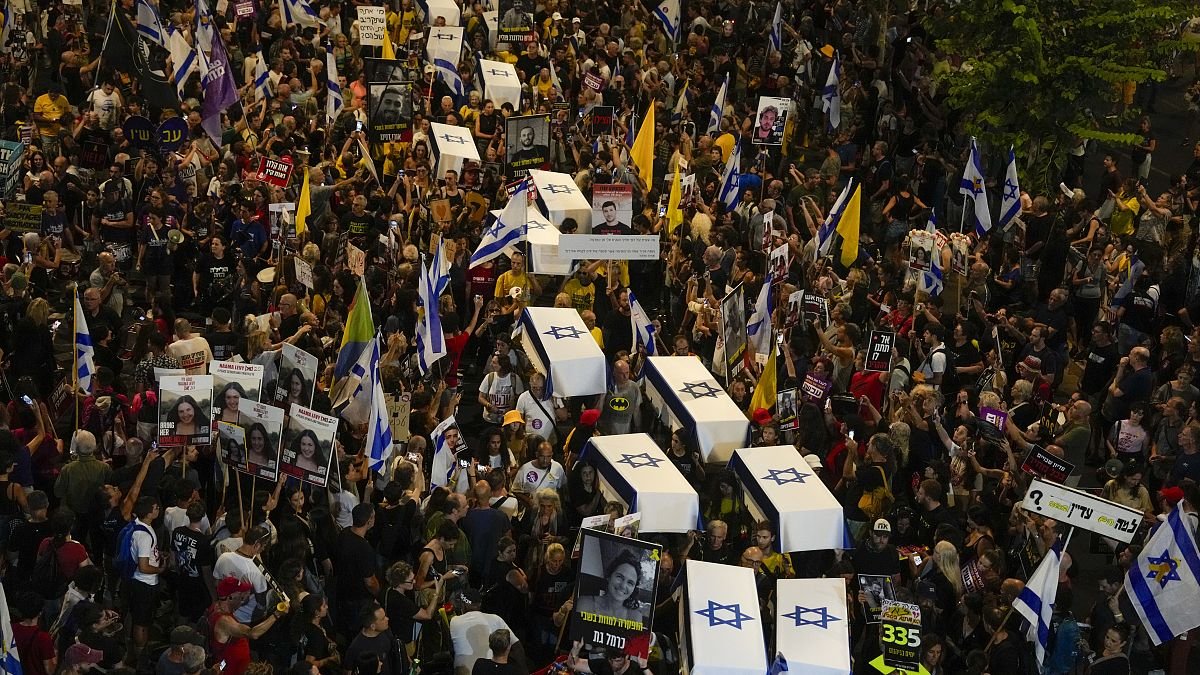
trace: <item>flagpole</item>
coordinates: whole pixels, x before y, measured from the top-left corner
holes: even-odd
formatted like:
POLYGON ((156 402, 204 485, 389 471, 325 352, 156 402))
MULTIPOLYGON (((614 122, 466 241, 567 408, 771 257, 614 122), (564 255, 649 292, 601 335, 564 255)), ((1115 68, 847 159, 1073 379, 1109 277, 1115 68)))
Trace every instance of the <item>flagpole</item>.
POLYGON ((78 313, 79 303, 77 299, 78 288, 76 286, 73 290, 72 315, 72 346, 74 370, 73 375, 75 385, 72 392, 75 403, 74 407, 75 411, 75 429, 79 428, 80 405, 78 392, 80 388, 79 383, 79 373, 78 362, 79 356, 77 327, 79 318, 78 313))
MULTIPOLYGON (((963 234, 965 226, 966 200, 967 198, 964 194, 964 198, 962 207, 962 211, 960 219, 960 228, 959 233, 963 234)), ((970 199, 974 200, 974 196, 970 199)))

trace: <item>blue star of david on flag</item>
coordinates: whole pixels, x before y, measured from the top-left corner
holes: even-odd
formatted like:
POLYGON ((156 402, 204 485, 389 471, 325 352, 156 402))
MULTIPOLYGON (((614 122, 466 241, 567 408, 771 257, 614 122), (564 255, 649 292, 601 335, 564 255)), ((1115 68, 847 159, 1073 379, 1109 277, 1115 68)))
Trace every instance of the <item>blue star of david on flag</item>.
POLYGON ((646 451, 638 454, 630 454, 622 453, 622 458, 615 463, 622 464, 626 464, 635 469, 639 468, 648 467, 658 468, 659 464, 666 460, 650 456, 646 451))
POLYGON ((756 620, 751 616, 742 612, 739 603, 724 604, 709 600, 707 609, 698 610, 694 613, 709 619, 709 628, 724 625, 731 626, 738 630, 742 630, 742 623, 756 620), (729 613, 733 616, 726 618, 718 614, 729 613))
POLYGON ((447 133, 448 134, 442 134, 439 138, 445 141, 450 142, 457 144, 464 144, 467 142, 464 138, 452 135, 447 133))
POLYGON ((685 382, 683 387, 677 391, 680 393, 685 393, 691 395, 693 399, 704 397, 717 398, 721 390, 708 382, 697 382, 695 383, 685 382))
POLYGON ((841 620, 829 612, 827 607, 811 608, 799 606, 795 606, 795 610, 791 613, 783 614, 784 617, 794 620, 796 628, 809 625, 817 626, 823 629, 828 629, 830 623, 841 620), (816 618, 805 618, 806 615, 816 615, 816 618))
POLYGON ((552 194, 569 193, 573 191, 573 187, 568 185, 558 184, 548 184, 545 188, 546 191, 552 194))
POLYGON ((536 220, 531 220, 526 223, 526 229, 536 229, 540 230, 546 228, 546 224, 544 222, 536 220))
POLYGON ((574 326, 568 326, 564 327, 556 326, 551 326, 550 330, 542 332, 543 335, 550 335, 556 339, 573 338, 577 339, 582 335, 588 334, 574 326))
POLYGON ((807 477, 814 475, 810 473, 803 473, 794 467, 790 467, 785 469, 768 469, 768 475, 760 478, 760 480, 770 480, 781 486, 792 483, 797 483, 804 484, 807 477))
POLYGON ((1160 587, 1165 587, 1169 581, 1181 581, 1178 571, 1178 567, 1179 561, 1170 557, 1170 550, 1165 550, 1157 557, 1151 557, 1147 559, 1147 566, 1150 570, 1146 577, 1159 583, 1160 587))
POLYGON ((1005 185, 1005 190, 1004 199, 1018 199, 1018 186, 1014 184, 1011 180, 1006 180, 1005 185))

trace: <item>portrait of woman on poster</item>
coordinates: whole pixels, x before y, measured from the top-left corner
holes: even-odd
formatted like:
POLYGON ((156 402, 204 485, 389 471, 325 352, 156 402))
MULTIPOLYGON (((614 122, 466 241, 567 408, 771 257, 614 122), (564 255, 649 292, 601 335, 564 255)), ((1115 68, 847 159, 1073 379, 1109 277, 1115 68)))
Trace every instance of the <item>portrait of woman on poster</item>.
POLYGON ((328 463, 322 452, 320 443, 315 433, 310 430, 303 430, 292 443, 291 449, 294 454, 293 463, 300 470, 314 474, 321 474, 326 468, 328 463))
POLYGON ((575 609, 580 612, 597 614, 602 616, 631 621, 644 621, 646 614, 638 597, 638 590, 642 580, 641 566, 637 555, 627 549, 621 551, 604 569, 603 586, 593 594, 581 594, 575 609))
POLYGON ((216 404, 220 406, 220 410, 217 420, 233 424, 239 423, 239 406, 242 399, 248 397, 244 388, 239 382, 229 382, 222 390, 216 400, 216 404))
POLYGON ((179 398, 168 412, 166 421, 174 424, 172 436, 194 436, 207 432, 208 425, 200 423, 201 409, 193 397, 189 395, 184 395, 179 398))
POLYGON ((269 448, 269 435, 262 424, 256 422, 247 429, 247 443, 249 451, 247 460, 249 464, 260 466, 272 466, 275 459, 269 448))

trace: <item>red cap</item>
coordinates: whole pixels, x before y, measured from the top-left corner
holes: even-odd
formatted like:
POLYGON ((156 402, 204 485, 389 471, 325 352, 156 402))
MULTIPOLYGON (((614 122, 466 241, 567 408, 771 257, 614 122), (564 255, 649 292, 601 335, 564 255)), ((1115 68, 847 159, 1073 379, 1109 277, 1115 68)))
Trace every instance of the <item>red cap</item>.
POLYGON ((586 426, 595 426, 600 417, 600 412, 595 409, 586 409, 581 413, 580 420, 580 424, 586 426))
POLYGON ((224 599, 236 593, 243 592, 249 592, 252 588, 250 583, 233 576, 226 576, 218 582, 216 588, 218 597, 224 599))
POLYGON ((766 408, 758 408, 752 413, 753 421, 760 426, 764 426, 770 424, 773 420, 772 416, 766 408))
POLYGON ((1185 498, 1184 492, 1181 487, 1173 486, 1160 490, 1159 495, 1167 501, 1172 507, 1185 498))

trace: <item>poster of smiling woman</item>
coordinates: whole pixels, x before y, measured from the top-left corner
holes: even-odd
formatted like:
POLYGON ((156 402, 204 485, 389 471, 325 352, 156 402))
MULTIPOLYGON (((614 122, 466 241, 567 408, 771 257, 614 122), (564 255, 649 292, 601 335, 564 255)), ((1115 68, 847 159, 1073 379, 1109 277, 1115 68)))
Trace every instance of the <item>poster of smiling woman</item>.
POLYGON ((246 431, 246 473, 272 481, 278 480, 279 460, 285 415, 282 409, 261 402, 243 401, 240 413, 241 425, 246 431))
POLYGON ((239 414, 242 401, 259 401, 264 370, 264 366, 256 364, 221 361, 213 363, 211 369, 213 380, 213 416, 215 421, 221 421, 231 424, 238 424, 240 420, 239 414))
POLYGON ((211 444, 211 402, 213 379, 211 375, 179 376, 167 376, 160 378, 158 445, 162 447, 211 444))
POLYGON ((338 425, 338 418, 326 415, 293 403, 290 410, 279 467, 287 475, 295 477, 323 488, 327 485, 332 461, 333 447, 338 425))
POLYGON ((580 566, 571 623, 571 638, 589 645, 614 649, 635 658, 648 656, 661 548, 657 545, 593 529, 582 529, 580 533, 581 547, 580 566))

